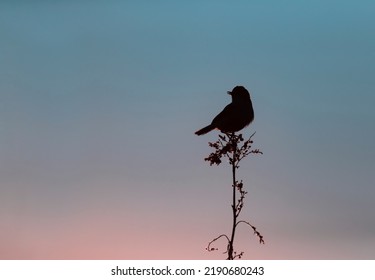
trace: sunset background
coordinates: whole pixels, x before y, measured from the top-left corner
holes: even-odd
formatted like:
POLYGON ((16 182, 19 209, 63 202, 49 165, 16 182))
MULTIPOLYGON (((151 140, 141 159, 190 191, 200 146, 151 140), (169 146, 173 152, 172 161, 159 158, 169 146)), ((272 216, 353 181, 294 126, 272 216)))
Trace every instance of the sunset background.
POLYGON ((266 243, 261 245, 248 227, 240 227, 235 244, 235 250, 245 252, 244 259, 375 259, 375 35, 375 1, 41 1, 4 1, 0 4, 0 259, 224 259, 225 241, 216 244, 221 250, 209 253, 204 249, 212 238, 231 230, 231 170, 227 163, 212 168, 203 159, 212 151, 206 143, 217 140, 217 132, 198 137, 193 132, 207 124, 231 99, 225 92, 237 85, 243 85, 251 92, 255 113, 255 122, 243 131, 245 137, 256 131, 253 147, 261 149, 265 155, 249 156, 242 163, 238 173, 248 193, 241 218, 252 222, 263 235, 266 243))

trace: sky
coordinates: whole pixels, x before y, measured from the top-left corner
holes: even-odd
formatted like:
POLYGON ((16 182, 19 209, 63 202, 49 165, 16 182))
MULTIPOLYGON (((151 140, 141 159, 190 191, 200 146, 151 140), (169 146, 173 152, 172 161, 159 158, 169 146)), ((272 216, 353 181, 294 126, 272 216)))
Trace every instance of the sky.
POLYGON ((204 159, 211 151, 208 142, 217 140, 218 131, 197 137, 193 132, 209 123, 230 101, 227 91, 238 85, 244 85, 251 93, 255 114, 255 121, 241 132, 245 137, 255 133, 253 146, 264 153, 245 158, 237 173, 248 193, 241 218, 254 224, 264 237, 265 245, 260 244, 248 227, 239 228, 234 249, 244 252, 244 259, 375 259, 375 125, 375 18, 375 3, 371 1, 110 1, 0 1, 0 259, 225 259, 225 241, 219 241, 215 253, 204 250, 209 241, 223 233, 229 234, 231 229, 231 169, 227 162, 212 168, 204 159))

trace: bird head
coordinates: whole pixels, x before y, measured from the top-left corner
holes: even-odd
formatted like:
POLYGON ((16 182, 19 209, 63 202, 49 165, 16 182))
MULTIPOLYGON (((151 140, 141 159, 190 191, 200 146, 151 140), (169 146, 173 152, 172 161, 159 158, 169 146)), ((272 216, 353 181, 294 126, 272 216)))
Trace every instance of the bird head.
POLYGON ((246 100, 250 100, 250 95, 246 88, 242 86, 235 86, 232 91, 230 91, 226 92, 232 96, 232 101, 241 101, 241 102, 246 100))

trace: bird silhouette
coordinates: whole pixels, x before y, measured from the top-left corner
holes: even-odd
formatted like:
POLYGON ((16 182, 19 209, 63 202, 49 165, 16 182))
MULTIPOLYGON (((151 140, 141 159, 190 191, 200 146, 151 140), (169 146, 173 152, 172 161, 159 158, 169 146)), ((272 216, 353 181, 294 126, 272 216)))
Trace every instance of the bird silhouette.
POLYGON ((232 96, 232 102, 223 109, 213 120, 211 124, 195 132, 196 135, 202 135, 207 133, 214 129, 218 129, 224 133, 231 133, 236 132, 242 129, 248 125, 253 121, 254 117, 254 113, 251 99, 249 93, 245 87, 241 86, 235 86, 232 91, 226 92, 232 96))

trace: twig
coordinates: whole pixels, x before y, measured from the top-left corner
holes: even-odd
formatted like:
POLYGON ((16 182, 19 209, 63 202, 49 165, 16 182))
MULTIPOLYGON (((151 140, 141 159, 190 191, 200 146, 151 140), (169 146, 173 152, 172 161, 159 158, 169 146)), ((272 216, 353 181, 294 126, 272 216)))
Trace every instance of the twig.
POLYGON ((250 226, 259 239, 260 243, 264 244, 264 238, 256 228, 256 227, 244 220, 236 221, 243 208, 245 196, 247 192, 243 190, 243 181, 238 182, 236 179, 236 169, 239 168, 239 162, 244 158, 250 154, 264 154, 258 149, 250 149, 253 143, 252 138, 255 134, 255 131, 245 142, 241 134, 237 135, 234 133, 222 135, 219 135, 219 139, 213 143, 209 142, 209 146, 215 149, 204 161, 209 161, 211 166, 214 164, 219 165, 223 156, 229 158, 229 163, 232 167, 232 201, 231 205, 232 211, 232 224, 231 235, 230 239, 225 233, 220 235, 208 243, 206 250, 212 252, 210 251, 219 250, 210 246, 219 239, 223 237, 227 239, 227 250, 223 253, 227 253, 227 259, 232 260, 238 258, 242 258, 244 252, 237 253, 234 249, 234 243, 237 226, 241 223, 244 223, 250 226), (241 147, 237 147, 240 142, 244 142, 241 147), (240 196, 237 201, 237 191, 240 196))

